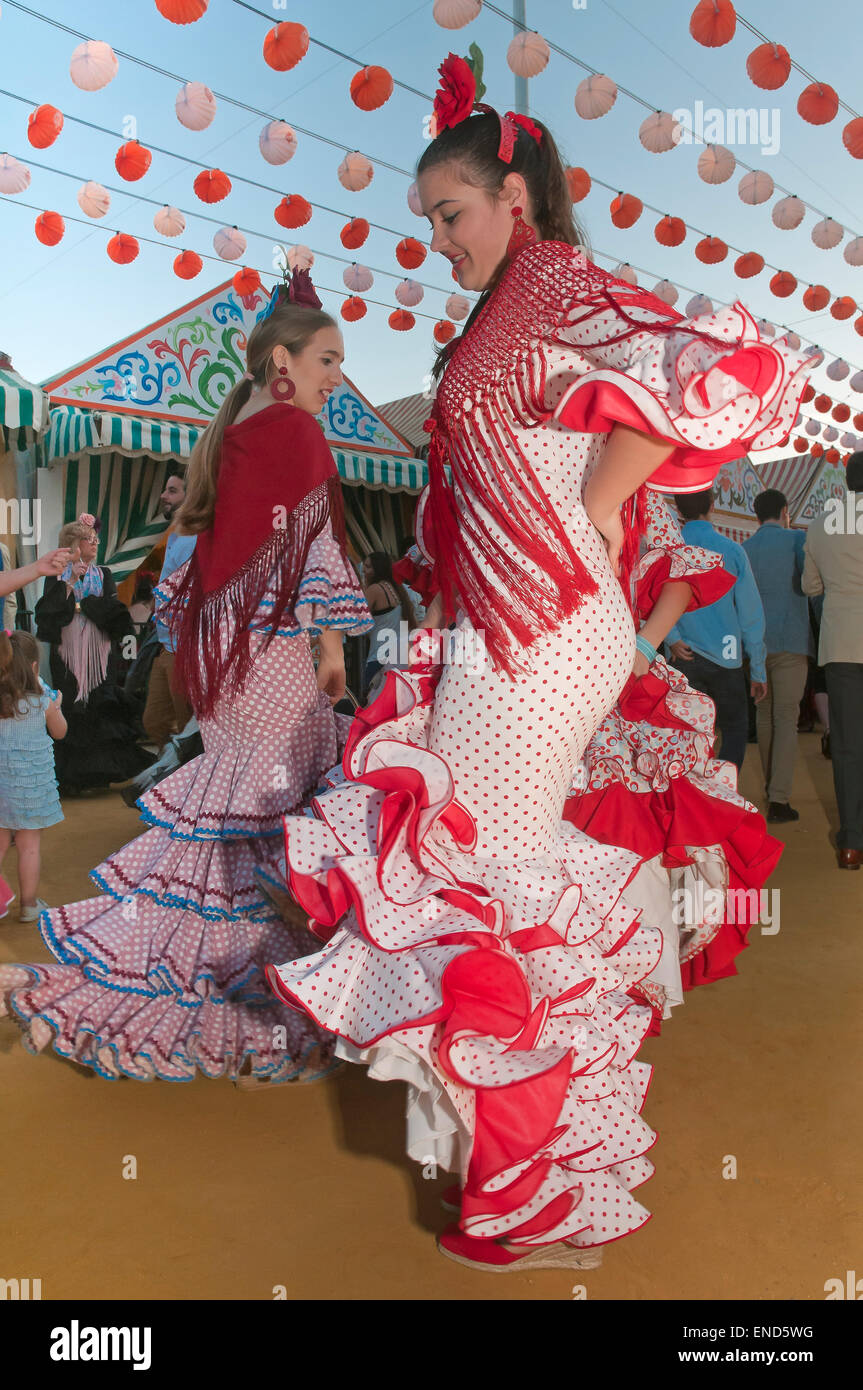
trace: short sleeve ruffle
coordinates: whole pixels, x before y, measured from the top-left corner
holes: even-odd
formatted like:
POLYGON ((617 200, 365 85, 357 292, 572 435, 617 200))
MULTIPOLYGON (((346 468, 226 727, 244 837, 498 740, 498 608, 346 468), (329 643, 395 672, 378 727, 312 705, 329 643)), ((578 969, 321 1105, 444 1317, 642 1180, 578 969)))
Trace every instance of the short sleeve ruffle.
POLYGON ((724 569, 721 556, 715 552, 685 544, 681 532, 664 499, 656 493, 648 490, 646 497, 647 523, 645 533, 647 548, 634 568, 632 576, 633 597, 639 619, 647 620, 664 586, 671 582, 686 581, 692 590, 692 597, 685 611, 689 612, 714 603, 732 588, 736 579, 724 569))
MULTIPOLYGON (((305 568, 298 589, 298 599, 294 610, 295 628, 280 628, 280 635, 301 630, 317 634, 324 629, 338 629, 349 635, 357 635, 369 630, 374 624, 356 575, 344 558, 328 523, 323 532, 311 543, 305 568)), ((273 605, 269 592, 262 601, 261 610, 265 610, 268 602, 273 605)), ((256 625, 256 629, 267 631, 268 627, 256 625)))

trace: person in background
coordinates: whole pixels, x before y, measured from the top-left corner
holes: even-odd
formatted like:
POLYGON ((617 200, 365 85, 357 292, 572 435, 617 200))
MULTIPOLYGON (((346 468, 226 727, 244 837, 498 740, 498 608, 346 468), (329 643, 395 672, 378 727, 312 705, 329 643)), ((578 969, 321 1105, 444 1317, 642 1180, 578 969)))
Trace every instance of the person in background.
POLYGON ((810 596, 824 593, 818 659, 825 671, 829 708, 831 757, 840 825, 836 840, 839 869, 858 870, 863 860, 863 450, 850 456, 846 470, 847 500, 841 515, 833 508, 811 522, 806 535, 802 590, 810 596))
POLYGON ((682 534, 686 544, 721 554, 724 568, 735 577, 734 587, 714 604, 683 615, 669 632, 666 643, 673 664, 683 672, 691 686, 712 698, 716 709, 716 725, 723 737, 717 757, 742 768, 747 742, 748 719, 746 686, 742 670, 744 652, 749 659, 752 697, 758 704, 766 695, 766 654, 764 640, 765 619, 761 600, 744 548, 719 533, 710 522, 714 501, 713 489, 693 493, 675 494, 675 501, 683 522, 682 534))
POLYGON ((765 617, 767 695, 757 706, 756 725, 768 804, 768 821, 790 821, 799 819, 799 813, 789 805, 797 750, 799 708, 806 684, 811 643, 808 601, 801 588, 804 559, 805 532, 789 529, 788 499, 777 489, 767 489, 755 498, 754 509, 760 529, 743 544, 762 601, 765 617))
POLYGON ((393 578, 393 560, 387 552, 374 552, 363 562, 363 580, 365 597, 375 624, 369 634, 369 648, 364 674, 364 698, 368 700, 374 685, 377 694, 377 678, 382 671, 399 667, 399 640, 402 622, 406 624, 408 633, 416 627, 416 620, 412 604, 403 585, 393 578))
MULTIPOLYGON (((174 649, 168 627, 157 619, 156 628, 160 643, 160 649, 153 662, 150 672, 147 699, 142 718, 147 737, 161 754, 172 733, 183 730, 192 715, 192 709, 184 694, 173 689, 174 649)), ((172 530, 167 542, 164 561, 159 579, 160 584, 181 567, 191 556, 198 538, 193 535, 180 535, 172 530)), ((185 500, 185 480, 178 472, 169 477, 160 499, 163 515, 171 524, 185 500)))
MULTIPOLYGON (((34 637, 27 632, 0 630, 0 868, 13 839, 17 850, 21 922, 35 921, 46 904, 37 897, 40 872, 40 839, 42 829, 64 820, 59 800, 51 739, 63 739, 68 728, 61 710, 62 694, 50 690, 39 680, 39 647, 34 637)), ((4 915, 12 894, 0 877, 0 916, 4 915)))

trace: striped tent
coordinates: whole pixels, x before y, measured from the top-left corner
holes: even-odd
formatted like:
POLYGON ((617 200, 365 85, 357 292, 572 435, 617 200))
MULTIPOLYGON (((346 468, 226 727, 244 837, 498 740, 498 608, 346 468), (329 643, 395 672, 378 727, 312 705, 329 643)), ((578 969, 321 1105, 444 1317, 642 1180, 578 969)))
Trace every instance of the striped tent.
POLYGON ((105 453, 69 459, 66 465, 63 492, 63 523, 74 520, 83 512, 89 512, 100 520, 98 563, 109 566, 118 583, 134 571, 166 532, 167 524, 159 509, 159 499, 172 470, 172 460, 147 458, 132 459, 116 453, 105 453))
MULTIPOLYGON (((48 398, 40 388, 24 380, 10 366, 0 367, 0 429, 5 447, 25 449, 44 428, 48 417, 48 398)), ((0 359, 9 362, 6 356, 0 359)))

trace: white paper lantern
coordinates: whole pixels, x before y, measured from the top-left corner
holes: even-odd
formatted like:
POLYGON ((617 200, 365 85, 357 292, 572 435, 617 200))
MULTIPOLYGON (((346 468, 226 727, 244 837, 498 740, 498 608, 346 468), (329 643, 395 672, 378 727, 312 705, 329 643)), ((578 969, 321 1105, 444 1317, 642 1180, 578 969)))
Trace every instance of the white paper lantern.
POLYGON ((863 264, 863 237, 857 236, 850 241, 846 246, 843 253, 846 262, 854 266, 858 266, 863 264))
POLYGON ((471 305, 467 298, 458 294, 453 294, 448 297, 445 307, 445 311, 448 317, 456 321, 460 321, 466 317, 470 311, 471 305))
POLYGON ((371 288, 374 282, 374 276, 368 268, 360 264, 354 263, 343 272, 343 279, 347 288, 354 292, 366 292, 371 288))
POLYGON ((811 237, 814 244, 821 249, 831 249, 838 245, 844 235, 844 228, 833 219, 828 217, 816 223, 812 230, 811 237))
POLYGON ((235 227, 223 227, 214 235, 213 244, 218 255, 223 259, 230 261, 236 260, 244 254, 247 246, 246 237, 235 227))
POLYGON ((652 293, 661 300, 670 306, 674 305, 679 297, 679 293, 676 287, 668 279, 662 279, 654 287, 652 293))
POLYGON ((91 180, 80 188, 77 197, 78 204, 86 215, 93 218, 101 218, 106 214, 110 206, 111 198, 107 190, 101 185, 91 180))
POLYGON ((421 217, 424 215, 420 201, 416 182, 413 182, 408 190, 407 199, 408 205, 411 211, 416 215, 421 217))
POLYGON ((802 414, 799 410, 794 422, 793 428, 797 428, 802 426, 803 422, 803 418, 802 414))
POLYGON ((357 152, 347 154, 341 163, 338 170, 338 178, 342 185, 350 191, 359 191, 367 187, 372 180, 374 173, 372 162, 365 156, 357 152))
POLYGON ((186 224, 186 219, 182 212, 178 209, 169 205, 165 205, 154 215, 154 228, 162 235, 172 237, 180 235, 184 231, 186 224))
POLYGON ((709 297, 702 294, 695 294, 687 303, 685 310, 685 316, 690 319, 713 313, 713 304, 709 297))
POLYGON ((644 119, 639 128, 639 138, 643 146, 649 151, 655 153, 666 152, 676 147, 679 142, 682 131, 680 125, 669 113, 658 111, 644 119))
POLYGON ((579 116, 585 119, 594 119, 602 116, 610 110, 616 100, 617 86, 613 80, 602 74, 595 74, 580 82, 575 95, 575 108, 579 116))
POLYGON ((259 148, 265 160, 272 165, 283 165, 292 158, 297 148, 297 137, 291 126, 281 120, 275 120, 268 123, 263 129, 259 137, 259 148))
POLYGON ((839 430, 832 426, 828 426, 824 429, 822 437, 825 442, 832 443, 836 441, 839 437, 839 430))
POLYGON ((612 273, 616 278, 624 281, 634 286, 638 284, 636 272, 629 263, 620 263, 613 269, 612 273))
POLYGON ((698 158, 697 169, 699 177, 708 184, 718 184, 726 182, 732 175, 736 167, 736 159, 730 150, 720 145, 708 145, 698 158))
POLYGON ((783 230, 794 229, 799 226, 805 216, 805 204, 795 196, 786 196, 774 205, 772 212, 772 220, 777 227, 783 230))
POLYGON ((863 392, 863 371, 858 371, 850 378, 849 383, 850 388, 856 392, 863 392))
POLYGON ((809 419, 806 424, 805 430, 808 435, 813 438, 819 434, 821 430, 821 423, 814 419, 809 419))
POLYGON ((208 127, 215 117, 217 106, 216 100, 211 90, 204 84, 197 82, 188 82, 180 89, 175 102, 176 115, 181 124, 192 131, 199 131, 208 127))
POLYGON ((399 303, 409 308, 418 305, 424 297, 424 289, 420 283, 410 278, 406 278, 396 287, 395 296, 399 303))
POLYGON ((822 355, 822 350, 818 345, 812 344, 807 347, 804 351, 804 356, 808 358, 822 355))
POLYGON ((788 330, 785 335, 785 341, 788 347, 796 351, 800 350, 801 344, 801 339, 795 332, 788 330))
POLYGON ((546 40, 536 32, 521 32, 510 42, 507 52, 507 61, 510 68, 517 76, 530 79, 538 75, 547 65, 550 54, 549 46, 546 40))
POLYGON ((22 192, 30 185, 31 175, 27 166, 13 156, 3 153, 0 157, 0 193, 13 195, 22 192))
POLYGON ((754 205, 760 204, 772 197, 775 190, 774 181, 770 175, 764 171, 754 170, 749 172, 742 177, 738 186, 739 197, 745 204, 754 205))
POLYGON ((762 337, 768 337, 773 338, 776 334, 776 328, 774 324, 764 319, 757 320, 757 327, 762 337))
POLYGON ((845 433, 841 436, 840 443, 844 449, 855 449, 856 445, 856 435, 852 433, 845 433))
POLYGON ((115 77, 118 70, 118 60, 112 48, 106 42, 90 40, 81 44, 74 50, 70 64, 70 75, 73 82, 80 90, 93 91, 102 89, 115 77))
POLYGON ((826 367, 826 374, 830 380, 837 381, 843 380, 849 375, 850 369, 849 364, 842 359, 835 359, 826 367))
POLYGON ((482 7, 482 0, 435 0, 433 8, 433 18, 440 27, 452 30, 463 28, 478 16, 482 7))
POLYGON ((310 270, 315 262, 315 256, 309 247, 303 244, 296 244, 287 250, 287 260, 290 270, 310 270))

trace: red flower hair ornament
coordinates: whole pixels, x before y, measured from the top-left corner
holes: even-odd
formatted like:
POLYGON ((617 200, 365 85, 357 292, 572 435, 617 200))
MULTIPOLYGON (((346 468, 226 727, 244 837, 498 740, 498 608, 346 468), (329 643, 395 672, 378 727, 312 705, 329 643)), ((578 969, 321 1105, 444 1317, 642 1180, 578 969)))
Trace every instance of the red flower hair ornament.
POLYGON ((529 117, 509 111, 502 116, 492 107, 478 100, 486 91, 482 79, 483 57, 478 45, 472 44, 469 51, 471 62, 451 52, 439 68, 441 84, 435 96, 433 107, 437 131, 454 127, 470 116, 475 111, 497 115, 501 126, 501 136, 497 156, 505 163, 511 163, 519 126, 525 129, 540 146, 543 132, 529 117))

